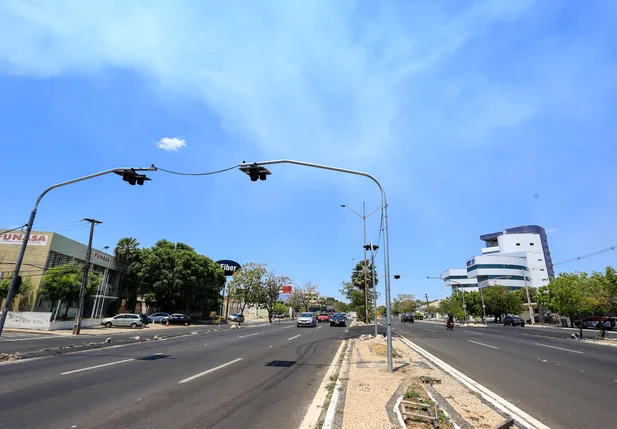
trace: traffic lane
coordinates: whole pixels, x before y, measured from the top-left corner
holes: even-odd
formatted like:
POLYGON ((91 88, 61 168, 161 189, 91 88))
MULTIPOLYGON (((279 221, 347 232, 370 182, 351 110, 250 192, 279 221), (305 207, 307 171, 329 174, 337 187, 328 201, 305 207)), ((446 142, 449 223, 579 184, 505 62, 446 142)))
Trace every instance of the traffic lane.
MULTIPOLYGON (((515 334, 520 334, 549 337, 558 338, 570 338, 573 333, 579 334, 580 330, 574 328, 552 327, 536 327, 529 325, 525 325, 525 327, 519 327, 504 326, 501 324, 489 323, 486 329, 499 332, 507 330, 511 330, 510 333, 515 334)), ((592 329, 583 329, 583 338, 596 338, 599 331, 592 329)), ((617 334, 612 331, 606 331, 606 337, 614 339, 617 338, 617 334)))
MULTIPOLYGON (((0 388, 0 393, 5 393, 26 388, 31 388, 41 383, 49 383, 59 377, 61 373, 75 370, 80 368, 95 367, 99 365, 113 366, 116 362, 131 359, 138 361, 158 354, 157 360, 165 356, 167 360, 177 360, 185 357, 189 360, 195 351, 199 352, 194 355, 202 357, 201 353, 213 353, 217 348, 233 346, 240 339, 244 345, 252 339, 261 338, 266 342, 271 336, 284 335, 285 327, 291 328, 295 325, 271 325, 252 330, 242 329, 214 332, 203 335, 189 335, 185 337, 178 337, 162 340, 131 344, 72 353, 40 359, 26 360, 20 362, 0 365, 0 379, 4 380, 0 388)), ((122 375, 122 371, 114 368, 116 374, 122 375)), ((95 368, 100 371, 104 370, 95 368)))
POLYGON ((518 343, 507 345, 508 340, 513 341, 511 337, 503 336, 503 343, 499 343, 496 337, 485 339, 460 329, 447 333, 443 330, 430 332, 420 326, 398 325, 395 330, 426 350, 516 405, 528 413, 553 428, 570 428, 611 427, 614 417, 612 409, 615 384, 612 370, 608 370, 604 375, 584 372, 575 367, 564 365, 562 360, 571 358, 557 355, 558 350, 547 348, 543 350, 538 346, 530 350, 531 343, 522 345, 518 343))
MULTIPOLYGON (((9 423, 25 428, 40 427, 40 416, 45 415, 46 427, 59 428, 75 425, 82 427, 149 427, 153 424, 176 428, 194 421, 207 422, 206 427, 215 427, 213 422, 220 421, 222 427, 233 427, 226 422, 231 418, 249 427, 256 422, 269 422, 275 427, 297 427, 321 380, 319 371, 325 372, 344 333, 343 329, 307 329, 300 333, 270 336, 267 341, 257 342, 258 336, 236 339, 236 343, 217 348, 215 352, 202 359, 196 355, 173 362, 163 359, 147 362, 136 369, 120 364, 101 371, 88 371, 69 376, 71 387, 55 393, 34 389, 20 401, 11 401, 10 408, 0 411, 0 428, 9 423), (265 366, 273 360, 293 361, 293 366, 265 366), (273 389, 283 394, 280 398, 266 394, 273 389), (279 417, 282 402, 287 404, 286 413, 279 417), (299 395, 294 390, 303 385, 303 394, 299 395)), ((203 423, 196 423, 196 427, 204 427, 203 423)), ((4 399, 16 395, 3 395, 4 399)))
MULTIPOLYGON (((10 338, 0 337, 0 352, 5 353, 22 353, 37 352, 46 349, 53 349, 64 348, 97 342, 104 342, 106 338, 111 338, 112 343, 123 341, 129 341, 132 337, 139 336, 143 338, 148 338, 170 336, 185 335, 195 331, 201 333, 218 329, 218 325, 190 325, 187 327, 179 327, 163 328, 157 325, 156 329, 148 328, 140 328, 129 331, 120 330, 117 332, 110 332, 103 334, 83 334, 78 336, 68 335, 43 335, 39 338, 34 337, 30 339, 20 338, 19 341, 14 338, 10 338)), ((283 321, 283 322, 243 324, 241 329, 252 328, 258 329, 265 326, 284 325, 293 324, 293 321, 283 321)), ((220 329, 225 331, 230 329, 230 325, 221 325, 220 329)))

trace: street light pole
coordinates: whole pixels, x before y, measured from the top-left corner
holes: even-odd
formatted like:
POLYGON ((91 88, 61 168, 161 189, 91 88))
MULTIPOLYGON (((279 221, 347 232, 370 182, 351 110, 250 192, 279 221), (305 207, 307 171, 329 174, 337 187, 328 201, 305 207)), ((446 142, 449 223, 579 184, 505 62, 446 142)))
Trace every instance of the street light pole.
MULTIPOLYGON (((466 324, 467 319, 466 308, 464 293, 464 288, 462 284, 456 281, 450 279, 446 281, 453 283, 458 284, 461 290, 462 295, 462 299, 464 315, 464 323, 466 324)), ((441 274, 439 277, 433 276, 427 276, 427 279, 439 279, 443 281, 445 281, 444 280, 441 274)))
POLYGON ((115 168, 63 182, 50 186, 41 193, 36 201, 27 224, 19 254, 15 266, 14 271, 6 298, 5 303, 0 320, 0 335, 1 337, 10 306, 17 284, 19 274, 24 257, 30 235, 37 212, 39 203, 48 192, 54 189, 108 174, 114 173, 133 178, 132 184, 135 184, 135 171, 156 171, 158 168, 153 165, 148 168, 115 168))
POLYGON ((349 174, 363 176, 372 180, 380 189, 382 200, 382 211, 384 244, 384 268, 386 279, 385 289, 386 295, 386 313, 387 335, 386 341, 387 343, 387 363, 389 372, 393 372, 391 316, 390 279, 389 249, 387 203, 386 193, 380 182, 373 176, 367 173, 359 171, 294 160, 283 159, 279 160, 264 161, 251 164, 245 163, 240 164, 239 168, 249 169, 254 166, 258 166, 278 164, 291 164, 334 171, 349 174))
POLYGON ((78 304, 77 313, 74 321, 73 332, 74 335, 80 335, 81 321, 85 302, 85 298, 90 267, 90 263, 94 230, 95 225, 103 223, 94 219, 83 219, 86 221, 91 223, 90 230, 89 240, 86 255, 83 275, 78 304))

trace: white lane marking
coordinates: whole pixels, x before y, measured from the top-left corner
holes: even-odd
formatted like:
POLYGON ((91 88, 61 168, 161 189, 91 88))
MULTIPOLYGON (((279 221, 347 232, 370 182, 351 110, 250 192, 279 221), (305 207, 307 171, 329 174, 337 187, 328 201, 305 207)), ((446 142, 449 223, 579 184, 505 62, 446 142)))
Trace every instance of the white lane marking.
POLYGON ((299 335, 294 336, 290 338, 288 338, 288 340, 292 340, 296 338, 297 338, 303 334, 299 334, 299 335))
POLYGON ((320 329, 324 326, 320 326, 318 327, 316 328, 319 329, 320 329))
POLYGON ((285 327, 283 329, 293 328, 295 326, 293 325, 285 327))
POLYGON ((249 337, 252 336, 259 335, 259 333, 252 333, 254 334, 250 334, 237 337, 238 339, 243 338, 249 337))
POLYGON ((465 330, 463 331, 466 332, 478 335, 486 335, 483 333, 477 332, 465 330))
POLYGON ((236 359, 228 362, 200 373, 194 375, 185 379, 179 381, 179 384, 183 384, 191 381, 195 379, 213 372, 233 364, 242 360, 244 358, 238 358, 236 359))
POLYGON ((422 328, 425 329, 427 331, 433 332, 437 332, 437 331, 430 329, 426 328, 422 328))
POLYGON ((569 352, 581 354, 584 354, 584 352, 568 349, 555 346, 547 345, 546 344, 534 343, 535 345, 552 348, 569 352))
POLYGON ((61 373, 61 375, 66 375, 94 369, 96 369, 104 367, 118 364, 136 360, 135 358, 130 358, 132 359, 127 359, 119 361, 103 364, 79 369, 65 372, 61 373))
POLYGON ((487 347, 495 349, 499 349, 499 348, 494 346, 478 342, 470 340, 466 340, 469 342, 473 343, 487 347))

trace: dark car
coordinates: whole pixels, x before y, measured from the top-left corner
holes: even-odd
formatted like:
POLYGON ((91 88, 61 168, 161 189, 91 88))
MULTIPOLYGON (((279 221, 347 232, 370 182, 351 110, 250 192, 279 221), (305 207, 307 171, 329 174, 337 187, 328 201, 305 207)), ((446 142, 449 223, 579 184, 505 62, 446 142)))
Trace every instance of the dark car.
POLYGON ((346 320, 345 315, 338 313, 336 313, 331 316, 329 320, 330 322, 330 326, 341 326, 345 327, 346 325, 346 320))
POLYGON ((153 322, 151 318, 146 314, 139 314, 139 316, 142 321, 144 325, 147 325, 153 322))
POLYGON ((518 316, 506 316, 503 320, 503 325, 505 326, 509 325, 514 326, 519 326, 524 327, 525 325, 525 321, 521 318, 518 316))
POLYGON ((406 322, 414 323, 414 316, 410 313, 406 313, 401 315, 401 322, 405 323, 406 322))
POLYGON ((173 314, 168 318, 164 319, 162 322, 164 325, 168 320, 169 324, 180 324, 186 326, 190 324, 191 320, 189 316, 182 314, 173 314))

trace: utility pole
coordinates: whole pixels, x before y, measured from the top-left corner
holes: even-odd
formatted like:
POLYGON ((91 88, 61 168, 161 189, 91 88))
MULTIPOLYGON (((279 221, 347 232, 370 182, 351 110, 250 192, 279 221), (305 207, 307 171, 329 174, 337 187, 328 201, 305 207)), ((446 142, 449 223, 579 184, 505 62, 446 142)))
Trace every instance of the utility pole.
POLYGON ((73 328, 73 335, 80 335, 81 321, 85 299, 85 297, 89 272, 93 238, 94 230, 95 225, 103 223, 94 219, 87 218, 83 220, 91 223, 89 239, 86 255, 82 280, 77 311, 73 328))
POLYGON ((533 325, 535 325, 535 314, 534 314, 529 292, 527 284, 527 279, 525 274, 525 270, 522 270, 522 272, 524 280, 524 285, 526 293, 527 300, 531 323, 533 325))
POLYGON ((428 294, 426 293, 425 292, 425 297, 427 305, 428 308, 429 305, 428 294))
POLYGON ((367 246, 366 239, 366 218, 365 201, 363 201, 363 214, 362 219, 363 217, 364 231, 364 244, 363 242, 364 250, 364 292, 365 314, 365 320, 367 324, 369 321, 369 310, 368 299, 367 276, 368 276, 367 269, 367 263, 366 244, 367 246))

